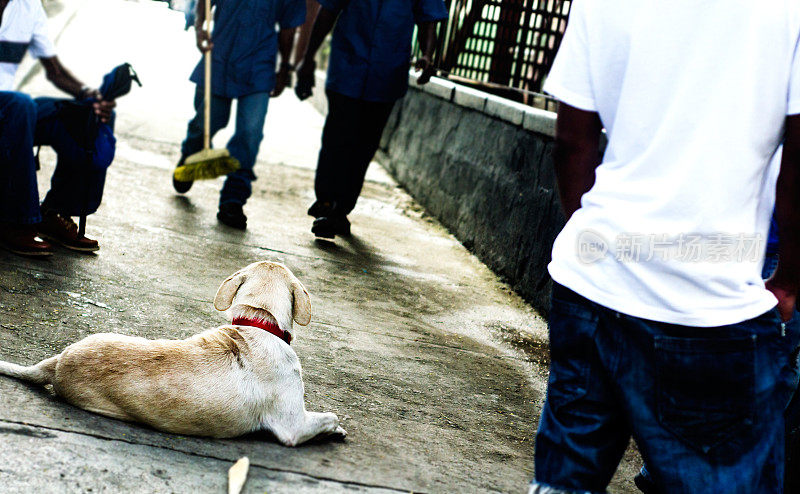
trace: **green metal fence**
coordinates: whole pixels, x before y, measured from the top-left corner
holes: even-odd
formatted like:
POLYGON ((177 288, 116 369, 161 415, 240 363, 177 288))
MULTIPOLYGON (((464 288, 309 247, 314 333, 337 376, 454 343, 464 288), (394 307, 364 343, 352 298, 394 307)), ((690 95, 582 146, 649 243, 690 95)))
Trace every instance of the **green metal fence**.
POLYGON ((555 102, 541 94, 542 86, 553 62, 566 26, 571 0, 446 0, 449 11, 449 20, 440 27, 440 42, 435 61, 441 76, 527 104, 547 109, 555 109, 555 102))

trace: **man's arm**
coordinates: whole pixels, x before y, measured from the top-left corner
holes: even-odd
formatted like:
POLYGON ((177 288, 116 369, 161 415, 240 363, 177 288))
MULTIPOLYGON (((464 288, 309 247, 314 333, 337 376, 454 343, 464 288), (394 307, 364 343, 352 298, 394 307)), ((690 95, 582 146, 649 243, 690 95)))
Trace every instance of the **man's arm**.
POLYGON ((76 98, 81 98, 85 96, 85 85, 77 79, 72 73, 63 66, 57 56, 47 58, 42 58, 40 61, 45 70, 47 79, 56 87, 76 98))
POLYGON ((211 41, 211 35, 204 27, 206 16, 206 0, 198 0, 195 9, 195 26, 196 43, 198 50, 202 53, 212 50, 213 44, 211 41))
POLYGON ((315 0, 306 0, 306 20, 303 25, 299 28, 299 33, 295 47, 294 57, 293 59, 295 65, 299 65, 303 58, 307 49, 310 36, 317 14, 320 8, 320 4, 315 0))
POLYGON ((597 113, 581 110, 562 103, 559 108, 556 126, 556 138, 554 152, 555 171, 563 210, 568 220, 574 212, 580 208, 581 197, 594 186, 595 176, 595 170, 600 163, 600 153, 599 149, 602 130, 602 123, 597 113))
POLYGON ((283 91, 287 85, 289 85, 292 68, 290 61, 294 43, 296 28, 289 28, 287 29, 281 29, 279 33, 279 39, 280 67, 276 75, 276 84, 271 94, 272 97, 278 97, 283 91))
POLYGON ((57 56, 42 58, 40 60, 45 70, 47 79, 58 88, 78 99, 91 98, 97 100, 94 104, 94 108, 95 114, 99 116, 103 122, 107 122, 110 118, 116 102, 111 101, 103 101, 99 92, 95 89, 91 89, 87 87, 74 76, 67 68, 63 66, 57 56))
POLYGON ((307 49, 300 64, 297 68, 297 78, 296 93, 299 99, 303 100, 309 97, 313 86, 315 66, 316 66, 314 59, 317 51, 326 37, 331 32, 340 12, 331 10, 321 6, 315 20, 311 33, 307 49))
POLYGON ((778 257, 778 265, 772 277, 766 282, 766 287, 779 299, 778 308, 784 321, 790 320, 795 309, 797 293, 800 288, 800 115, 787 117, 785 140, 782 161, 777 186, 775 213, 779 236, 778 257))
POLYGON ((417 80, 417 85, 423 85, 427 83, 436 71, 432 61, 437 44, 437 34, 436 30, 437 22, 423 22, 418 24, 418 39, 423 55, 416 60, 415 68, 422 71, 417 80))

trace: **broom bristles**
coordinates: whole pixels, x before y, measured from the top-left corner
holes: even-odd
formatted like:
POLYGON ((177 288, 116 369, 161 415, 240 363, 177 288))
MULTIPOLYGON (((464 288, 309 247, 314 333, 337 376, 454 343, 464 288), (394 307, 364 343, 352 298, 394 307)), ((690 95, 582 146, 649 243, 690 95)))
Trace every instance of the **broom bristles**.
POLYGON ((211 179, 228 174, 237 170, 241 167, 238 160, 230 155, 226 149, 211 149, 201 151, 190 156, 185 160, 184 164, 178 167, 174 171, 174 177, 176 181, 186 182, 198 180, 211 179))

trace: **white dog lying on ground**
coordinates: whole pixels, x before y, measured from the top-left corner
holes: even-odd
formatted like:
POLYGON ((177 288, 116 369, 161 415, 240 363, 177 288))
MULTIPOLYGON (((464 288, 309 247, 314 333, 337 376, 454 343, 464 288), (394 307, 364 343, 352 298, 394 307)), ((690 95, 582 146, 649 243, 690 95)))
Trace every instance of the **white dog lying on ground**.
POLYGON ((86 410, 122 420, 140 422, 170 433, 227 438, 267 429, 284 445, 295 446, 320 435, 346 435, 335 414, 307 412, 304 405, 304 386, 298 357, 290 345, 293 320, 305 327, 311 320, 311 302, 305 287, 284 265, 270 262, 256 262, 237 272, 222 283, 215 297, 214 307, 232 317, 232 324, 209 330, 184 340, 154 340, 108 333, 93 335, 69 346, 60 354, 28 367, 0 361, 0 373, 39 384, 52 384, 55 392, 71 403, 86 410))

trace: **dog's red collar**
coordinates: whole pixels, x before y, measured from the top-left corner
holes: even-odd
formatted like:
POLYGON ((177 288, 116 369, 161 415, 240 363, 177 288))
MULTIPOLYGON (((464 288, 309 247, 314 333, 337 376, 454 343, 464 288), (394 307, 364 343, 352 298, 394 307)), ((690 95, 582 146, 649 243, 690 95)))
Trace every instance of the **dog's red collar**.
POLYGON ((277 324, 261 320, 244 318, 234 318, 232 322, 233 325, 248 326, 260 328, 280 338, 288 344, 291 344, 292 337, 290 333, 281 329, 277 324))

